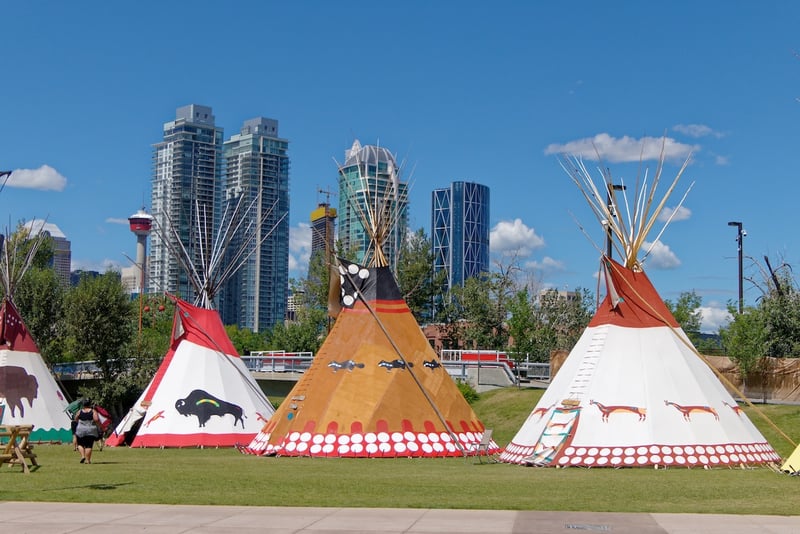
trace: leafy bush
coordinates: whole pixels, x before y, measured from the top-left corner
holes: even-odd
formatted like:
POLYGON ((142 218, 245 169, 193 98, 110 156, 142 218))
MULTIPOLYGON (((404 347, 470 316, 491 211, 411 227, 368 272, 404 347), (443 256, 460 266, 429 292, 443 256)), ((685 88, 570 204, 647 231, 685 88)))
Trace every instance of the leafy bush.
POLYGON ((468 403, 471 404, 476 401, 480 398, 480 396, 473 386, 468 382, 458 379, 456 382, 458 388, 468 403))

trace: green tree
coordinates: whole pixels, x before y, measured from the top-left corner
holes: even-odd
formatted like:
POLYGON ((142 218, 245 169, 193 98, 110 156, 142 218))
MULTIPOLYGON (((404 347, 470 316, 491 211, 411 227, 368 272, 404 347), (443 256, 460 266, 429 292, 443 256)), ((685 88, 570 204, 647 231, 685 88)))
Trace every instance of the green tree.
POLYGON ((517 292, 509 309, 510 315, 508 322, 513 339, 512 351, 529 354, 533 361, 544 362, 548 361, 551 352, 556 349, 571 350, 584 330, 592 316, 593 300, 588 290, 578 288, 574 291, 565 295, 555 290, 544 290, 535 297, 531 297, 527 288, 517 292))
POLYGON ((702 303, 702 299, 693 291, 691 292, 682 292, 675 303, 668 300, 663 301, 683 330, 695 346, 699 345, 701 340, 700 331, 702 320, 702 314, 700 307, 702 303))
POLYGON ((445 279, 446 274, 443 270, 433 275, 432 268, 434 260, 431 242, 426 235, 424 229, 420 228, 416 233, 406 235, 402 243, 399 254, 397 272, 397 280, 401 293, 412 313, 420 323, 433 321, 432 310, 434 296, 439 292, 445 279))
POLYGON ((252 351, 264 350, 267 344, 266 339, 267 336, 263 333, 258 333, 246 328, 241 328, 236 325, 228 325, 224 327, 237 352, 241 355, 247 355, 252 351))
POLYGON ((269 350, 283 350, 289 352, 317 352, 327 332, 327 311, 316 307, 301 305, 297 309, 298 321, 285 323, 281 322, 276 324, 268 335, 267 346, 269 350))
POLYGON ((509 336, 509 345, 508 350, 515 353, 515 357, 521 361, 525 354, 531 354, 535 352, 536 346, 533 331, 536 323, 535 318, 536 312, 528 287, 524 287, 514 293, 509 301, 507 325, 509 336))
POLYGON ((34 267, 29 270, 22 279, 15 290, 14 301, 23 319, 38 347, 44 359, 51 364, 62 361, 62 357, 65 326, 64 307, 64 300, 65 292, 60 280, 52 268, 42 268, 34 267))
POLYGON ((99 385, 88 392, 93 399, 103 404, 117 416, 122 409, 121 404, 129 395, 130 381, 124 378, 130 366, 128 359, 135 356, 136 350, 133 344, 135 327, 138 318, 133 304, 121 285, 118 273, 109 272, 97 277, 83 276, 78 285, 67 293, 65 303, 67 332, 71 339, 70 345, 75 360, 94 360, 101 373, 99 385))
POLYGON ((451 293, 455 298, 464 320, 462 333, 468 348, 485 349, 499 349, 507 346, 508 332, 505 322, 509 297, 509 290, 512 284, 507 271, 488 273, 480 277, 472 277, 466 280, 463 286, 453 288, 451 293))
POLYGON ((759 308, 746 307, 741 314, 737 313, 733 306, 729 304, 728 309, 734 319, 727 327, 721 330, 723 346, 731 360, 736 363, 744 380, 759 370, 759 363, 766 354, 768 340, 764 314, 759 308))
POLYGON ((465 322, 462 318, 462 313, 458 303, 457 297, 453 291, 445 293, 437 309, 434 321, 439 324, 439 328, 441 339, 443 349, 457 349, 462 348, 462 342, 464 338, 464 332, 465 322))
POLYGON ((768 291, 759 302, 759 307, 763 315, 766 332, 766 351, 768 355, 779 358, 786 357, 796 358, 800 355, 800 293, 789 276, 776 274, 768 291))

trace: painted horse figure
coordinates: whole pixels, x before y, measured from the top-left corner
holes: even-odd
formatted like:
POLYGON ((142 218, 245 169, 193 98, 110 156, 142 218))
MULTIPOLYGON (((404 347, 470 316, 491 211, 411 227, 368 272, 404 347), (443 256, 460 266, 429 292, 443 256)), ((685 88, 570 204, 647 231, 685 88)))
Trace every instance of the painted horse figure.
POLYGON ((539 419, 543 418, 551 409, 555 407, 556 403, 554 403, 547 407, 540 407, 533 410, 529 415, 529 419, 538 416, 538 420, 539 419))
POLYGON ((742 408, 737 404, 730 404, 723 400, 723 404, 728 407, 735 412, 739 416, 743 415, 744 412, 742 408))
POLYGON ((602 414, 601 418, 603 422, 608 422, 608 418, 611 413, 618 412, 630 412, 638 415, 638 420, 643 422, 646 418, 646 408, 634 406, 616 405, 606 406, 592 399, 590 401, 590 405, 596 405, 602 414))
POLYGON ((702 412, 712 414, 716 420, 720 420, 717 411, 713 407, 700 405, 682 405, 666 400, 664 400, 666 406, 672 406, 681 412, 685 421, 691 421, 691 414, 694 412, 702 412))

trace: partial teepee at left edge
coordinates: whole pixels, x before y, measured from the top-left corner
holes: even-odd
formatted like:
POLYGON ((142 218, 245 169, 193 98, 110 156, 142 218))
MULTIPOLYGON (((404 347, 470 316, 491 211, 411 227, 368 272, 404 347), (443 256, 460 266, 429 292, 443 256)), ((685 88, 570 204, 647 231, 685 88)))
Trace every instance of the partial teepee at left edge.
POLYGON ((237 353, 224 328, 216 310, 198 307, 174 297, 176 306, 171 345, 154 377, 129 412, 106 441, 106 445, 115 446, 128 444, 132 447, 232 447, 249 443, 275 410, 237 353))
POLYGON ((16 307, 13 296, 17 286, 33 263, 39 248, 46 238, 45 232, 36 231, 32 225, 26 228, 22 227, 13 235, 6 231, 9 238, 0 242, 0 282, 5 294, 0 309, 0 425, 34 425, 30 438, 35 441, 55 441, 70 442, 72 438, 70 419, 66 411, 68 403, 63 392, 58 385, 16 307))
POLYGON ((0 308, 0 425, 34 425, 30 438, 34 441, 53 441, 70 442, 72 438, 70 419, 66 412, 68 403, 19 314, 11 299, 5 297, 0 308))

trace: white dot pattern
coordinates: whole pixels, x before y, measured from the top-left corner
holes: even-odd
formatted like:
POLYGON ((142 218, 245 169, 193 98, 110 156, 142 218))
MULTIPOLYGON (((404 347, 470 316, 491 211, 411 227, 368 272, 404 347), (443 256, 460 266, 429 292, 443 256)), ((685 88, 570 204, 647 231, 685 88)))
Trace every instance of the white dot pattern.
MULTIPOLYGON (((749 465, 781 461, 780 457, 768 443, 736 444, 690 445, 681 446, 652 444, 633 447, 581 447, 567 446, 559 453, 555 455, 547 465, 592 467, 590 466, 698 466, 703 467, 749 465)), ((534 446, 516 444, 511 442, 500 455, 500 460, 508 463, 529 464, 536 451, 534 446)))
MULTIPOLYGON (((243 451, 257 455, 342 457, 436 457, 463 456, 465 451, 470 455, 475 455, 475 445, 482 437, 482 432, 460 432, 454 434, 456 440, 447 432, 431 432, 395 431, 391 432, 340 434, 327 434, 304 432, 291 432, 276 444, 270 444, 271 434, 263 432, 257 435, 249 446, 243 451)), ((500 453, 500 447, 492 440, 489 449, 489 453, 500 453)))

